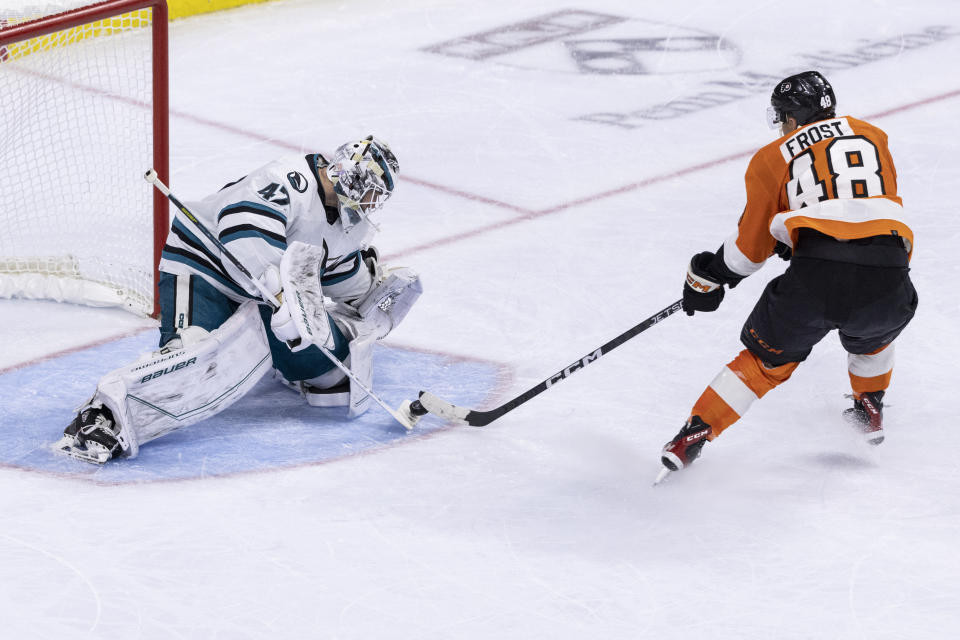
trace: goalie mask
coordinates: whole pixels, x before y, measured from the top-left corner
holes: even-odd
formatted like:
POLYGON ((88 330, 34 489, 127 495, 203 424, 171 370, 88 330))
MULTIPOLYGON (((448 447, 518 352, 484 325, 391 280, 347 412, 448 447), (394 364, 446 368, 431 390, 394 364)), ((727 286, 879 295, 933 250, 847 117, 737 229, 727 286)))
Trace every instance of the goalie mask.
POLYGON ((326 169, 328 178, 333 182, 338 201, 338 208, 343 226, 347 232, 362 221, 366 221, 375 226, 368 218, 371 214, 380 209, 393 192, 395 185, 395 178, 399 171, 398 160, 384 141, 376 139, 371 135, 362 140, 346 143, 337 149, 332 160, 326 169))

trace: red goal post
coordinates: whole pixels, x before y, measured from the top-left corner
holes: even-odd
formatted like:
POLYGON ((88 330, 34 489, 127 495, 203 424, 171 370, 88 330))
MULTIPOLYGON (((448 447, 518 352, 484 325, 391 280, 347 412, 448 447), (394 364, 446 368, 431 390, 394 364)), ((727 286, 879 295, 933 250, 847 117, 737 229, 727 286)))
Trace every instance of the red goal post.
MULTIPOLYGON (((27 11, 0 10, 0 204, 0 297, 45 298, 99 306, 119 306, 143 314, 157 315, 157 266, 169 226, 168 201, 141 178, 150 166, 169 184, 167 0, 111 0, 78 6, 83 0, 61 0, 52 14, 35 17, 27 11)), ((50 0, 36 4, 50 7, 50 0)))

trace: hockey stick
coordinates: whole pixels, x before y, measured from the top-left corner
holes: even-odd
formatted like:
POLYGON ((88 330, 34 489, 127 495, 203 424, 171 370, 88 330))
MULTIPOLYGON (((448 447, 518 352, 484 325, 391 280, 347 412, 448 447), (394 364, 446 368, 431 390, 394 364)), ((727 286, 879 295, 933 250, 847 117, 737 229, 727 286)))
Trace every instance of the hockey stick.
MULTIPOLYGON (((279 308, 281 303, 259 280, 255 279, 249 271, 202 222, 197 219, 192 212, 171 193, 169 189, 159 178, 156 171, 151 168, 144 175, 145 180, 155 186, 213 245, 217 247, 220 251, 261 294, 263 300, 273 306, 274 309, 279 308)), ((328 349, 321 344, 313 342, 316 347, 361 390, 389 413, 396 420, 408 430, 413 428, 414 421, 409 417, 387 405, 381 398, 374 393, 342 362, 328 349)))
POLYGON ((412 404, 411 409, 414 416, 426 411, 443 418, 465 422, 472 426, 482 427, 501 417, 554 385, 570 376, 632 338, 677 312, 682 310, 682 300, 678 300, 600 347, 517 397, 492 410, 479 411, 458 407, 428 392, 421 391, 419 399, 412 404))

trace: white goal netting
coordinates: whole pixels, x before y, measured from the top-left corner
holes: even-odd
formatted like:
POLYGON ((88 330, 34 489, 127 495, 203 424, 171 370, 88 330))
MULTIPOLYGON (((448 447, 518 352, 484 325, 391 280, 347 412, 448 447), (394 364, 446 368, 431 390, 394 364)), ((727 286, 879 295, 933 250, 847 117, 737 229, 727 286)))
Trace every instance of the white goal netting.
POLYGON ((139 10, 15 42, 4 41, 11 28, 41 16, 49 16, 89 4, 89 0, 0 9, 0 297, 44 298, 94 305, 117 305, 145 315, 153 311, 154 263, 153 195, 142 174, 153 164, 153 130, 151 9, 139 10))

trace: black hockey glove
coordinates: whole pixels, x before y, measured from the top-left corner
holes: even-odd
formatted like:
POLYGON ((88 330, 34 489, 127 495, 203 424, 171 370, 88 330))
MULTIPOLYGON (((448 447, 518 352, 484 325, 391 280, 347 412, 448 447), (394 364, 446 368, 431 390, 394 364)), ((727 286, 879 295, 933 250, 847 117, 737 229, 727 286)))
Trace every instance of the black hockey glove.
POLYGON ((792 248, 788 245, 782 242, 777 241, 774 248, 774 253, 782 259, 786 261, 791 260, 792 256, 792 248))
POLYGON ((724 296, 723 284, 708 271, 709 264, 713 261, 715 254, 711 252, 701 252, 692 257, 689 265, 683 290, 683 306, 687 315, 692 316, 695 311, 706 312, 715 311, 719 306, 724 296))

